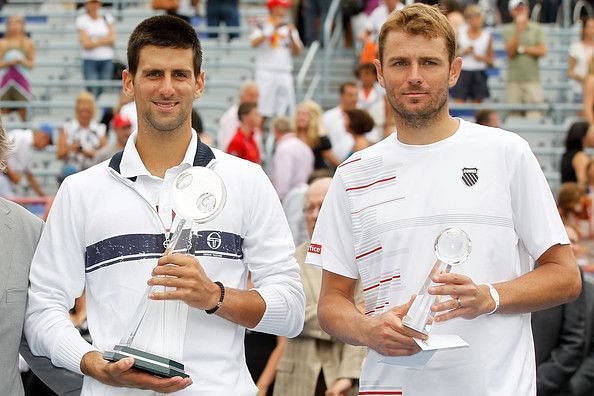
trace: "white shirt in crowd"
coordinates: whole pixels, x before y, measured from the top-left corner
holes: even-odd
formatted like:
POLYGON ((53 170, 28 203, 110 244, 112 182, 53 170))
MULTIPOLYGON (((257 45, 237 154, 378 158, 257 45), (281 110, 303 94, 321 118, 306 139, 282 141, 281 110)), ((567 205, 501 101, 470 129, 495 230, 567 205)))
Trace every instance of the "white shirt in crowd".
MULTIPOLYGON (((114 18, 109 14, 100 15, 98 19, 93 19, 86 13, 77 16, 75 25, 78 30, 85 30, 90 39, 97 38, 103 38, 109 35, 109 26, 114 24, 114 18)), ((81 49, 81 58, 91 60, 104 60, 113 59, 114 55, 114 51, 112 46, 103 46, 91 49, 81 49)))
POLYGON ((338 106, 327 111, 323 115, 322 120, 324 128, 326 131, 332 145, 332 151, 339 161, 343 161, 349 154, 352 150, 354 143, 352 136, 346 131, 344 121, 344 114, 340 106, 338 106))
MULTIPOLYGON (((13 147, 10 156, 7 161, 7 163, 11 170, 21 174, 29 170, 32 157, 33 143, 33 131, 28 129, 16 129, 7 133, 9 140, 13 142, 13 147)), ((8 198, 14 196, 14 191, 11 182, 6 174, 0 172, 0 197, 8 198)))

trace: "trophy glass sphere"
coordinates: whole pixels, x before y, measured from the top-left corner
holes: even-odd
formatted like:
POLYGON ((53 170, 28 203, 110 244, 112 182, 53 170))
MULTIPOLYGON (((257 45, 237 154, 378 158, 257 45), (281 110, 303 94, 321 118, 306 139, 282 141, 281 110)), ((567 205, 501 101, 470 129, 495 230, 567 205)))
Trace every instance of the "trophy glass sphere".
POLYGON ((424 334, 429 334, 433 320, 433 313, 430 309, 431 305, 439 301, 439 296, 429 295, 428 288, 435 285, 431 279, 432 276, 439 273, 449 273, 452 267, 463 263, 468 257, 471 251, 472 243, 467 233, 461 229, 454 227, 448 227, 441 231, 436 238, 434 244, 434 250, 437 260, 435 264, 415 298, 409 310, 403 319, 403 324, 408 327, 424 334))
MULTIPOLYGON (((162 286, 148 286, 133 319, 131 329, 113 349, 102 354, 106 360, 115 361, 131 356, 135 359, 134 368, 163 377, 172 377, 176 376, 187 377, 182 361, 188 311, 189 306, 180 300, 152 300, 147 297, 153 293, 161 293, 175 290, 174 288, 162 286)), ((174 181, 170 197, 176 217, 172 225, 172 233, 166 241, 164 256, 173 252, 190 253, 193 234, 192 229, 194 224, 208 223, 220 213, 226 203, 226 188, 220 176, 210 168, 202 167, 191 167, 178 175, 174 181)))

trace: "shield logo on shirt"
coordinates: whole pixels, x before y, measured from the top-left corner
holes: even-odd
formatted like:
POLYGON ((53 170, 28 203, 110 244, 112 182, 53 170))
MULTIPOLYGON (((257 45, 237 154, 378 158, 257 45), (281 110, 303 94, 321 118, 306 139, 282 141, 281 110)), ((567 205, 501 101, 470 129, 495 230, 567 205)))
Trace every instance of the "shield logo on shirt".
POLYGON ((469 187, 473 186, 474 185, 478 182, 478 168, 463 168, 462 171, 462 181, 469 187))
POLYGON ((222 242, 221 235, 217 232, 211 232, 207 237, 207 244, 210 248, 214 250, 218 250, 221 246, 222 242))

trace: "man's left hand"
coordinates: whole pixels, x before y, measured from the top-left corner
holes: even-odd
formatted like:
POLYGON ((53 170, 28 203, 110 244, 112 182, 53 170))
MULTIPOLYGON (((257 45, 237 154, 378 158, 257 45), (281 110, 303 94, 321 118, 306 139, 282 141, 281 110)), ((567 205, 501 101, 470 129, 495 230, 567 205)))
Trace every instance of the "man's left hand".
POLYGON ((432 305, 431 310, 436 313, 435 322, 443 322, 457 317, 461 317, 467 319, 472 319, 484 314, 492 311, 495 307, 495 302, 491 296, 489 289, 487 285, 477 285, 468 277, 460 274, 452 273, 443 273, 432 276, 433 282, 439 284, 429 288, 429 294, 434 295, 446 296, 451 296, 451 299, 432 305))
POLYGON ((194 256, 182 254, 170 254, 160 258, 156 266, 152 272, 152 276, 147 283, 152 286, 164 286, 175 289, 164 292, 152 293, 149 297, 155 300, 181 300, 192 307, 204 310, 211 309, 217 305, 220 293, 220 287, 209 279, 204 270, 199 262, 194 256))

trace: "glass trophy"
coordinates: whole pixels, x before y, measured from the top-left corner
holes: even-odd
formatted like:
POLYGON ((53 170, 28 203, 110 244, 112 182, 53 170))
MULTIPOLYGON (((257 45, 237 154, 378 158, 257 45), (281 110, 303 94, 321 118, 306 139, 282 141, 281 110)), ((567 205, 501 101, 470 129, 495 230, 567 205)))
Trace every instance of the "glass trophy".
POLYGON ((432 326, 434 314, 430 309, 432 305, 438 302, 441 296, 429 295, 428 288, 436 285, 431 279, 434 274, 443 273, 449 273, 453 267, 462 263, 466 260, 471 251, 471 241, 465 231, 455 227, 450 227, 441 231, 434 243, 434 250, 437 260, 430 273, 415 298, 410 308, 402 321, 405 326, 424 334, 428 335, 432 326))
MULTIPOLYGON (((148 298, 150 294, 171 291, 176 289, 164 286, 148 286, 135 313, 129 330, 112 351, 105 352, 103 356, 106 360, 115 361, 128 357, 134 357, 134 368, 162 377, 187 377, 182 361, 187 317, 189 306, 181 300, 152 300, 148 298)), ((212 169, 204 167, 191 167, 176 177, 171 193, 172 206, 176 215, 172 225, 173 231, 165 242, 164 255, 176 253, 190 253, 192 245, 192 238, 196 231, 196 226, 208 222, 216 217, 224 207, 226 200, 226 190, 223 181, 212 169)))

